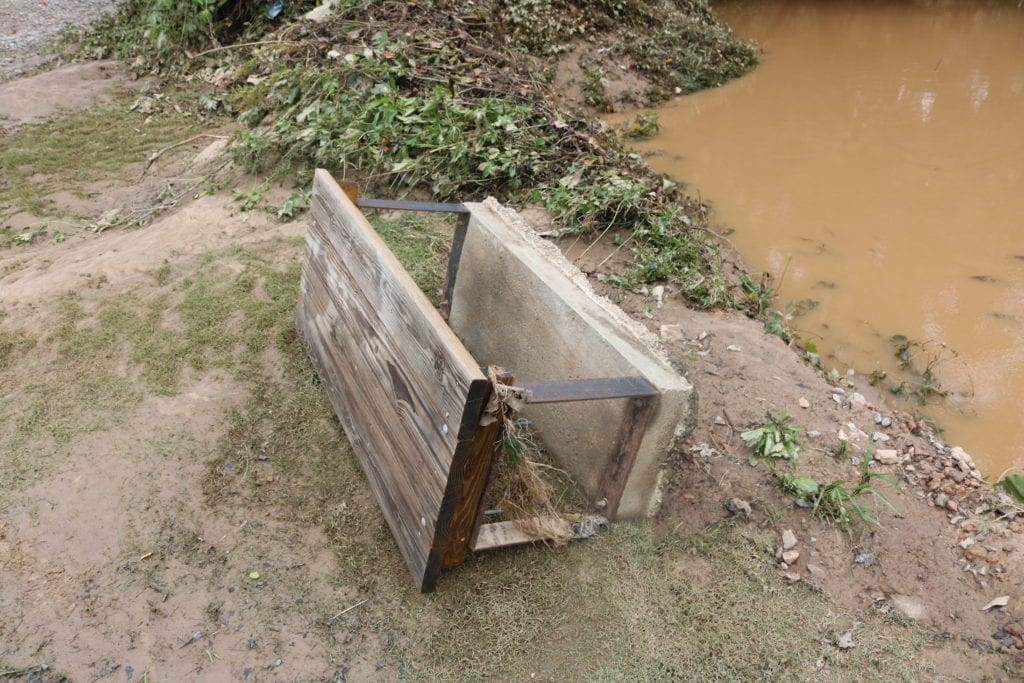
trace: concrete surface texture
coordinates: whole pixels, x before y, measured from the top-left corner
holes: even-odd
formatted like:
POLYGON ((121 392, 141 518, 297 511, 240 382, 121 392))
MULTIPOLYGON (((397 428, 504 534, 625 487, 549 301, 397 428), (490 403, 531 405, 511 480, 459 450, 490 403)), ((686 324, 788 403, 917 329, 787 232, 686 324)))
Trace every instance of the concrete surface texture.
MULTIPOLYGON (((642 375, 661 391, 659 406, 647 430, 621 500, 617 518, 636 518, 654 513, 660 503, 660 471, 676 440, 691 431, 695 417, 695 392, 687 378, 670 365, 652 334, 605 298, 593 294, 584 274, 568 262, 555 246, 538 237, 519 215, 490 198, 485 203, 470 203, 471 217, 453 294, 450 325, 481 364, 501 366, 511 371, 518 382, 642 375)), ((540 434, 546 448, 591 499, 595 499, 628 403, 625 399, 529 406, 523 411, 540 434)))

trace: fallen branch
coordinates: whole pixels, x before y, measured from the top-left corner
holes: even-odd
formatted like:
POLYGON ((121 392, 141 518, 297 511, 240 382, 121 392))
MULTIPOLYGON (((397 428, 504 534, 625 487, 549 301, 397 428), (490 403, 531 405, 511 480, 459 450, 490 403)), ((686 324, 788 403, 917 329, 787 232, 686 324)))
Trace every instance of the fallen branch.
POLYGON ((201 133, 187 139, 173 144, 159 150, 152 155, 147 162, 142 174, 144 176, 153 163, 165 153, 176 148, 190 143, 198 139, 203 138, 222 139, 226 140, 229 136, 201 133))
POLYGON ((330 622, 332 622, 341 616, 367 602, 370 599, 365 599, 341 611, 327 620, 330 622))
POLYGON ((301 43, 291 41, 273 40, 267 41, 258 41, 246 43, 228 45, 210 49, 196 54, 191 57, 192 61, 202 56, 230 49, 276 44, 291 45, 300 45, 301 43))

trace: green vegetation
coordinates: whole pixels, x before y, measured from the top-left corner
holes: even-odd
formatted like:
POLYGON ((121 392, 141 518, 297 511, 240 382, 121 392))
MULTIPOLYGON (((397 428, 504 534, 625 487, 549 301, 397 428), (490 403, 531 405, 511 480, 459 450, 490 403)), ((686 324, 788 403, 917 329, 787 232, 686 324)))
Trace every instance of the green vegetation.
POLYGON ((925 405, 929 399, 946 397, 950 394, 942 385, 936 374, 936 370, 942 362, 954 359, 959 355, 952 349, 943 343, 929 340, 923 342, 910 339, 906 336, 897 334, 889 338, 901 369, 910 375, 910 379, 902 381, 890 389, 896 395, 913 397, 919 405, 925 405))
POLYGON ((1002 477, 996 484, 998 486, 1015 498, 1019 503, 1024 503, 1024 474, 1012 473, 1002 477))
POLYGON ((567 0, 499 0, 494 3, 500 19, 499 29, 510 35, 515 43, 537 54, 548 55, 566 51, 580 41, 599 42, 609 47, 607 59, 612 65, 629 60, 650 83, 646 96, 653 101, 662 100, 677 92, 686 93, 719 85, 750 70, 758 62, 754 48, 734 39, 728 29, 720 23, 705 0, 594 0, 584 3, 567 0), (617 39, 610 43, 601 40, 612 32, 617 39))
POLYGON ((654 136, 660 129, 657 112, 652 111, 638 113, 629 124, 623 130, 624 134, 628 139, 635 140, 645 139, 654 136))
MULTIPOLYGON (((885 474, 872 471, 869 466, 873 455, 870 450, 863 462, 859 479, 851 484, 841 479, 821 484, 813 478, 796 475, 799 458, 800 447, 798 441, 800 428, 790 423, 790 417, 783 411, 778 418, 766 412, 766 422, 760 426, 740 434, 741 438, 751 450, 750 463, 754 464, 755 459, 764 459, 771 463, 782 461, 789 465, 788 471, 778 472, 773 468, 773 472, 784 491, 792 495, 806 507, 811 507, 814 515, 834 525, 847 532, 855 521, 878 524, 869 509, 857 500, 864 495, 875 496, 892 509, 890 504, 872 484, 875 479, 883 480, 895 486, 895 482, 885 474)), ((846 444, 843 440, 841 447, 845 452, 846 444)))
MULTIPOLYGON (((197 122, 167 106, 158 116, 148 116, 132 106, 131 94, 121 93, 113 105, 80 110, 44 124, 26 126, 9 135, 0 136, 0 219, 10 209, 29 212, 37 216, 61 214, 46 197, 62 190, 83 197, 100 190, 90 186, 100 179, 127 179, 132 172, 138 173, 140 164, 156 151, 193 133, 197 122)), ((0 233, 0 245, 6 240, 0 233)))
POLYGON ((871 483, 876 479, 885 481, 895 487, 895 483, 888 475, 870 470, 871 452, 862 462, 860 478, 852 484, 842 480, 820 483, 808 477, 797 477, 783 474, 780 479, 783 489, 811 506, 814 515, 834 525, 847 532, 855 521, 874 524, 880 524, 868 508, 857 500, 865 494, 875 496, 891 509, 894 509, 888 501, 871 483))
MULTIPOLYGON (((305 189, 314 168, 322 167, 339 176, 356 178, 371 192, 393 195, 422 189, 439 199, 480 199, 490 194, 510 203, 539 202, 551 212, 561 235, 613 236, 623 250, 634 255, 635 267, 608 277, 610 283, 632 288, 654 280, 670 280, 700 306, 732 306, 754 313, 763 307, 751 290, 730 279, 719 244, 707 229, 707 208, 624 152, 615 134, 608 134, 594 121, 554 106, 548 84, 536 76, 553 40, 575 37, 597 38, 599 33, 662 26, 666 32, 648 59, 637 57, 662 85, 678 81, 682 90, 719 83, 754 66, 752 49, 733 40, 703 2, 595 2, 582 14, 573 3, 488 1, 474 4, 443 0, 388 3, 351 0, 340 3, 331 22, 321 25, 287 23, 254 46, 218 51, 212 59, 230 84, 222 95, 204 97, 236 114, 246 128, 237 134, 233 158, 249 171, 291 181, 305 189), (533 56, 509 49, 505 35, 533 56), (450 30, 453 25, 474 27, 466 36, 450 30), (558 20, 543 12, 572 8, 558 20)), ((160 47, 175 36, 186 52, 238 37, 242 26, 251 38, 259 22, 209 18, 212 4, 221 14, 236 3, 195 0, 168 14, 164 0, 134 0, 86 42, 87 49, 135 56, 144 64, 177 74, 210 66, 160 47)), ((295 203, 281 211, 293 215, 295 203)))
POLYGON ((784 411, 777 418, 770 413, 766 413, 766 422, 759 427, 742 433, 741 438, 752 450, 751 462, 755 457, 788 461, 795 467, 801 449, 797 442, 800 432, 800 428, 790 423, 792 418, 784 411))

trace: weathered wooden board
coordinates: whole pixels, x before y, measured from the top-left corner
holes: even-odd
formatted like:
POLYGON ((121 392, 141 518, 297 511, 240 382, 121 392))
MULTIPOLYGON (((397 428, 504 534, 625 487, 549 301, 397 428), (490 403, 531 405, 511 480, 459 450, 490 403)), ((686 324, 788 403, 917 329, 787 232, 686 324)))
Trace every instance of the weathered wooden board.
POLYGON ((482 446, 478 425, 491 387, 478 365, 342 189, 325 170, 316 171, 312 197, 313 221, 307 237, 297 316, 297 328, 406 561, 421 591, 433 591, 442 565, 453 566, 465 555, 479 503, 478 484, 465 484, 464 476, 489 468, 480 458, 490 457, 490 449, 482 446))

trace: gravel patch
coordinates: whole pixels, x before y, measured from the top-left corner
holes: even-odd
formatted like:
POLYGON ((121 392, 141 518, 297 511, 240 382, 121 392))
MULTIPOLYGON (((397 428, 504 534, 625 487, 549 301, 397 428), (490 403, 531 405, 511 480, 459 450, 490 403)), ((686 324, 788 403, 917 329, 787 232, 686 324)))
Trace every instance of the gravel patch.
POLYGON ((0 81, 12 77, 49 61, 53 57, 40 54, 41 50, 52 44, 61 30, 70 25, 88 24, 105 12, 112 12, 122 0, 0 0, 0 81))

